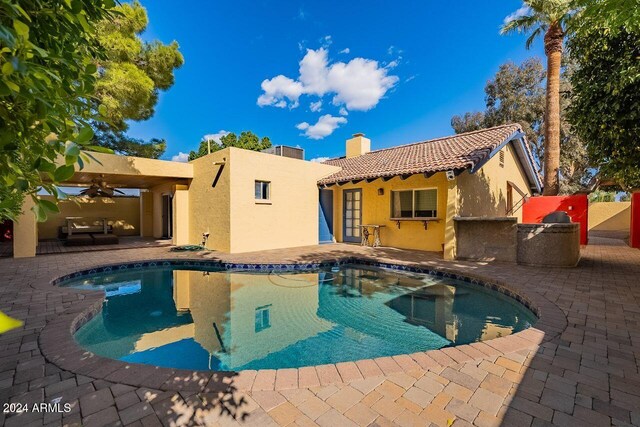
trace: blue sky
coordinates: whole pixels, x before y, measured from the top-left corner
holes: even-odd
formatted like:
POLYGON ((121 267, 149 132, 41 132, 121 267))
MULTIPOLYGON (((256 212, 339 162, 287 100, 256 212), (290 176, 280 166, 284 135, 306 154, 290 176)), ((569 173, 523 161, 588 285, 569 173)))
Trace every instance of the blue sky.
POLYGON ((364 132, 371 140, 374 149, 451 134, 450 119, 452 115, 484 108, 484 84, 507 59, 518 63, 530 56, 544 57, 540 40, 528 52, 524 46, 524 35, 500 36, 498 30, 504 18, 518 9, 522 3, 516 0, 439 2, 433 1, 253 1, 177 2, 165 0, 141 0, 148 11, 150 24, 143 37, 147 40, 178 41, 186 64, 176 72, 176 84, 168 91, 161 94, 155 116, 148 121, 131 124, 130 135, 143 138, 159 137, 168 140, 166 158, 195 149, 203 135, 250 130, 261 136, 269 136, 273 143, 304 147, 307 159, 344 155, 344 141, 356 132, 364 132), (304 57, 304 73, 299 71, 304 57))

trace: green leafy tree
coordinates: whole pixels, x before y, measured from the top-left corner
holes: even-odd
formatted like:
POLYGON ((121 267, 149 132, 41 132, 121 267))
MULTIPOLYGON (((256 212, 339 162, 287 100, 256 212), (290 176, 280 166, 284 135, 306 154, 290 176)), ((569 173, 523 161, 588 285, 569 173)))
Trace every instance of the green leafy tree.
POLYGON ((209 150, 213 152, 229 147, 233 147, 256 151, 260 151, 269 148, 273 145, 268 137, 264 137, 260 138, 251 131, 243 131, 239 137, 234 133, 229 133, 221 137, 219 143, 213 140, 208 140, 205 138, 200 142, 198 151, 191 151, 189 154, 189 161, 193 160, 208 154, 209 150))
POLYGON ((96 97, 98 102, 107 106, 107 122, 95 123, 96 143, 109 148, 120 154, 156 158, 160 157, 166 149, 166 141, 159 139, 145 141, 127 136, 128 121, 139 121, 146 120, 153 116, 159 92, 169 89, 174 83, 174 71, 184 63, 177 41, 166 45, 158 41, 144 42, 140 37, 148 25, 148 17, 145 9, 138 1, 131 3, 123 3, 115 8, 115 16, 98 24, 97 29, 98 38, 105 51, 105 59, 99 62, 99 77, 96 87, 96 97))
POLYGON ((544 47, 547 58, 546 99, 544 130, 544 195, 557 195, 560 190, 559 178, 560 170, 560 144, 561 134, 560 111, 560 82, 562 55, 566 24, 573 11, 572 0, 524 0, 524 12, 516 14, 509 19, 501 29, 502 34, 514 32, 524 32, 530 34, 525 46, 529 48, 537 37, 544 35, 544 47))
POLYGON ((614 202, 616 198, 616 191, 611 191, 597 190, 589 194, 589 203, 602 202, 614 202))
POLYGON ((70 178, 74 173, 76 166, 81 169, 91 156, 80 149, 105 149, 91 146, 93 132, 88 121, 100 119, 96 110, 103 114, 107 111, 93 100, 97 71, 95 60, 103 57, 95 33, 95 24, 111 16, 108 11, 114 6, 113 0, 75 0, 71 1, 49 0, 0 0, 0 220, 15 219, 21 211, 25 197, 31 197, 35 204, 33 209, 39 221, 46 219, 47 212, 58 210, 56 204, 36 197, 40 188, 59 196, 56 184, 70 178))
POLYGON ((577 15, 568 43, 569 50, 576 59, 576 70, 571 76, 572 89, 569 116, 577 133, 586 143, 589 155, 598 168, 602 180, 612 181, 625 190, 640 188, 640 9, 635 2, 609 0, 585 4, 585 8, 577 15), (628 6, 623 9, 617 10, 621 6, 628 6))
MULTIPOLYGON (((519 65, 509 62, 502 64, 493 79, 489 80, 485 87, 485 98, 486 110, 452 117, 451 124, 456 133, 466 132, 516 122, 520 124, 527 138, 539 167, 540 161, 544 156, 544 131, 543 127, 545 103, 545 91, 544 87, 545 71, 539 59, 531 58, 519 65)), ((561 127, 561 142, 560 177, 561 193, 570 194, 581 188, 591 177, 591 171, 585 147, 572 131, 562 114, 561 127)), ((563 91, 568 90, 568 79, 563 75, 561 86, 563 91)), ((564 111, 569 101, 564 96, 561 100, 561 107, 564 111)), ((571 67, 565 67, 566 71, 571 67)))
POLYGON ((493 78, 489 80, 485 86, 485 101, 486 109, 482 112, 466 113, 462 116, 454 116, 450 122, 454 130, 459 133, 516 122, 521 125, 534 154, 537 159, 542 158, 543 148, 542 124, 544 113, 545 93, 542 85, 545 77, 545 71, 539 59, 531 58, 518 65, 510 61, 501 65, 493 78))

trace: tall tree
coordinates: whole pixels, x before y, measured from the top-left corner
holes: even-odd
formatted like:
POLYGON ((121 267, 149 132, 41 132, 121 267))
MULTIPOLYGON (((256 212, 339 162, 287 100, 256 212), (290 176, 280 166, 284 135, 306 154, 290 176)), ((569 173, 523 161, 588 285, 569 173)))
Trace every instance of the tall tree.
POLYGON ((459 133, 516 122, 521 125, 536 159, 541 159, 544 151, 542 145, 543 139, 542 128, 545 100, 544 86, 542 86, 545 76, 545 70, 538 58, 529 58, 519 65, 512 62, 502 64, 493 78, 488 81, 485 86, 485 100, 486 110, 482 112, 466 113, 462 116, 454 116, 450 122, 454 130, 459 133))
POLYGON ((635 1, 621 0, 605 0, 597 2, 588 2, 577 16, 568 40, 568 46, 572 56, 576 58, 576 69, 571 78, 572 87, 571 96, 572 105, 569 109, 569 116, 577 132, 585 141, 590 155, 598 168, 603 181, 609 180, 626 190, 640 188, 640 60, 640 9, 635 1))
POLYGON ((33 209, 39 221, 46 219, 47 212, 58 210, 55 203, 37 198, 37 193, 42 188, 54 195, 60 195, 55 184, 64 181, 73 175, 76 165, 81 169, 91 156, 81 152, 80 148, 89 149, 93 133, 88 121, 101 119, 98 112, 105 112, 93 99, 97 70, 94 60, 102 58, 100 46, 95 36, 95 24, 110 16, 109 11, 114 5, 114 0, 77 0, 71 1, 49 0, 0 0, 0 220, 15 219, 21 211, 25 197, 31 197, 35 204, 33 209), (59 157, 65 158, 64 164, 56 163, 59 157))
POLYGON ((514 32, 525 32, 531 34, 526 42, 527 49, 539 35, 544 35, 544 46, 547 59, 546 97, 545 119, 544 124, 545 133, 544 166, 544 195, 557 195, 560 190, 559 180, 560 156, 560 75, 564 37, 566 24, 572 12, 572 0, 524 0, 524 6, 517 12, 508 18, 501 30, 502 34, 514 32))
POLYGON ((189 154, 189 161, 193 160, 208 154, 209 150, 213 152, 229 147, 233 147, 257 151, 261 151, 272 146, 272 144, 268 136, 260 138, 251 131, 242 131, 239 137, 234 133, 232 132, 220 137, 219 142, 203 138, 199 145, 198 151, 191 151, 189 154))
MULTIPOLYGON (((454 116, 450 122, 454 130, 459 133, 516 122, 520 124, 526 136, 539 167, 544 156, 544 127, 545 91, 544 87, 545 69, 538 58, 530 58, 519 65, 509 62, 502 64, 493 79, 489 80, 485 87, 485 98, 486 110, 482 112, 466 113, 462 116, 454 116)), ((560 193, 570 194, 582 188, 591 177, 591 169, 584 145, 574 132, 562 113, 561 123, 560 193)), ((570 86, 567 75, 572 66, 565 66, 561 80, 561 92, 569 91, 570 86)), ((565 111, 570 102, 567 97, 561 97, 561 110, 565 111)))
POLYGON ((98 38, 105 51, 105 58, 99 62, 99 77, 96 87, 96 99, 107 107, 107 122, 94 124, 96 144, 110 148, 119 154, 158 158, 163 154, 166 148, 166 141, 158 139, 144 141, 127 136, 128 120, 139 121, 146 120, 153 116, 159 92, 169 89, 174 83, 174 71, 182 65, 184 60, 176 41, 166 45, 158 41, 148 42, 143 41, 140 36, 148 26, 148 18, 145 8, 137 1, 116 6, 113 18, 100 22, 97 28, 98 38))

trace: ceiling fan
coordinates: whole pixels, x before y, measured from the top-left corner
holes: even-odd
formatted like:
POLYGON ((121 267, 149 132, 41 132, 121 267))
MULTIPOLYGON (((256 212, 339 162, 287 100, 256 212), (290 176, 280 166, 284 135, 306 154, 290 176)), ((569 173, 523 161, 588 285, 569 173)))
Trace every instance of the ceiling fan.
POLYGON ((124 194, 125 193, 115 188, 108 185, 104 179, 104 175, 102 175, 98 178, 94 178, 90 187, 83 190, 79 193, 83 196, 87 196, 91 198, 100 197, 113 197, 115 193, 124 194))

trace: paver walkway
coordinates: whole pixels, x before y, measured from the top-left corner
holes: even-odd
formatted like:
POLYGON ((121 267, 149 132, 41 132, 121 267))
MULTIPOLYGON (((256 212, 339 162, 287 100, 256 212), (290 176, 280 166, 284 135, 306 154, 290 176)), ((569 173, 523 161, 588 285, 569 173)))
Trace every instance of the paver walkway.
POLYGON ((0 402, 24 403, 55 402, 69 404, 70 412, 0 414, 0 421, 8 426, 49 425, 221 425, 290 425, 307 426, 400 425, 482 426, 501 425, 640 425, 640 375, 638 369, 640 354, 640 251, 596 239, 584 249, 579 267, 571 269, 527 267, 496 263, 446 262, 432 254, 386 248, 361 248, 356 246, 334 245, 224 256, 225 260, 240 262, 299 261, 353 255, 366 255, 388 260, 443 267, 507 282, 527 295, 547 300, 561 308, 562 313, 545 321, 554 322, 562 334, 541 344, 511 352, 482 344, 464 352, 451 349, 440 360, 406 357, 388 358, 372 364, 343 364, 334 372, 319 368, 292 378, 285 369, 233 378, 213 376, 205 392, 185 386, 180 392, 121 384, 116 375, 111 382, 96 368, 86 376, 59 369, 55 363, 44 358, 39 345, 48 338, 39 335, 44 326, 83 305, 84 295, 58 289, 31 287, 35 283, 95 265, 153 258, 199 257, 203 254, 169 254, 166 248, 154 248, 45 256, 22 260, 0 259, 0 310, 25 321, 24 328, 0 336, 0 402))

